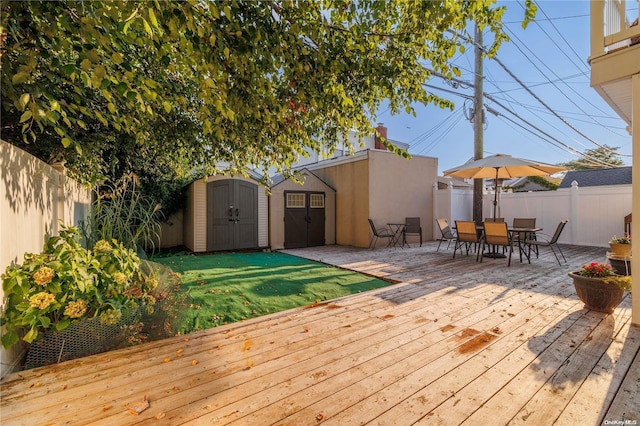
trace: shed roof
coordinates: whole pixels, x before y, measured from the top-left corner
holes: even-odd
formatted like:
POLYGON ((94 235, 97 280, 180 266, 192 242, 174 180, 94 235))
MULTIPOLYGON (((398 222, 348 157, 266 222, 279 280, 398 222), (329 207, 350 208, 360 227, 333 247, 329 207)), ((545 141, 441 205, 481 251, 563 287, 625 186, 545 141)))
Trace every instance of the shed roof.
MULTIPOLYGON (((335 192, 336 191, 334 187, 330 185, 307 168, 303 168, 298 171, 303 175, 310 175, 317 179, 329 188, 335 192)), ((272 181, 271 188, 275 187, 288 179, 282 174, 278 174, 272 177, 272 181)))
POLYGON ((610 185, 630 185, 632 182, 632 166, 626 167, 600 169, 578 170, 568 171, 560 184, 559 188, 570 188, 573 181, 577 182, 579 187, 599 186, 610 185))

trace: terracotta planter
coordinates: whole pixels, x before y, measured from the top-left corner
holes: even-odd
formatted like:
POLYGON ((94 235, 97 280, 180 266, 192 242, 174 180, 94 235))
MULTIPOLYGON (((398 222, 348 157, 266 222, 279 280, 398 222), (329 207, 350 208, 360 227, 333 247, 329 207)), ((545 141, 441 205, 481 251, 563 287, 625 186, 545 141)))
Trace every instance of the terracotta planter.
POLYGON ((568 275, 573 278, 574 284, 578 297, 585 305, 587 309, 608 313, 612 313, 622 300, 624 296, 624 291, 614 284, 608 284, 599 278, 592 278, 579 275, 575 272, 572 272, 568 275))
POLYGON ((631 252, 632 246, 631 244, 609 243, 611 250, 612 254, 618 256, 631 256, 631 252))

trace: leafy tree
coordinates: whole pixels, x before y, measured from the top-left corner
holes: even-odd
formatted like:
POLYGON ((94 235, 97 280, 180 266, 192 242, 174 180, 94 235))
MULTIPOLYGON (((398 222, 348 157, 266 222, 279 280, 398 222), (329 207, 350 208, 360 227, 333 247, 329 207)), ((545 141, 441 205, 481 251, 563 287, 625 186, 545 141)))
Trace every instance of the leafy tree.
MULTIPOLYGON (((154 162, 160 174, 171 178, 188 174, 193 167, 211 172, 223 161, 231 172, 243 171, 249 164, 286 170, 299 156, 324 144, 334 148, 341 136, 354 129, 359 137, 370 134, 380 102, 388 99, 392 113, 413 112, 412 103, 432 103, 451 108, 453 103, 426 92, 422 85, 430 76, 429 68, 448 76, 460 74, 449 62, 458 51, 463 51, 467 22, 472 19, 493 32, 492 55, 506 38, 500 22, 505 8, 494 8, 491 1, 329 1, 170 1, 138 1, 2 1, 2 135, 46 160, 64 159, 74 175, 89 181, 113 174, 151 170, 154 162)), ((529 0, 524 23, 532 19, 536 9, 529 0)))
POLYGON ((580 158, 576 160, 560 164, 563 166, 571 170, 581 170, 605 168, 618 167, 622 166, 624 163, 617 151, 620 147, 611 147, 607 145, 603 145, 602 147, 586 150, 580 158))

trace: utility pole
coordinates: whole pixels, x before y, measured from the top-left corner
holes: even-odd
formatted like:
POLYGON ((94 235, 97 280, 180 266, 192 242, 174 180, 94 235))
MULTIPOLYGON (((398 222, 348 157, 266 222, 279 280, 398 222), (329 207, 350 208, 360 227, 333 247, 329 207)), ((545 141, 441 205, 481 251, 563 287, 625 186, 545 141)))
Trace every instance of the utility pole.
MULTIPOLYGON (((475 74, 474 83, 475 87, 474 96, 474 114, 473 118, 474 140, 474 160, 478 160, 483 158, 483 127, 484 123, 483 96, 483 78, 482 45, 482 31, 475 22, 474 50, 475 54, 475 74)), ((481 223, 483 219, 482 205, 483 193, 483 179, 474 179, 473 206, 473 219, 475 223, 481 223)))

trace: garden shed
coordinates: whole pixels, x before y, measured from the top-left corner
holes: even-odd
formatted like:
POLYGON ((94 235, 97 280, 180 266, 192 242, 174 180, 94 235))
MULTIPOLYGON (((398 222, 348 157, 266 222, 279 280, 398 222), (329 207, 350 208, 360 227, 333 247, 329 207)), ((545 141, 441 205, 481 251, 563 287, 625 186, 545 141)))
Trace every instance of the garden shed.
POLYGON ((194 252, 201 252, 235 250, 264 248, 269 246, 268 237, 268 199, 265 186, 259 182, 259 177, 214 175, 191 183, 187 189, 187 199, 183 219, 183 246, 194 252))
POLYGON ((335 244, 336 216, 336 190, 307 169, 302 169, 299 174, 304 180, 303 185, 290 179, 284 179, 281 175, 274 177, 269 201, 270 221, 270 240, 272 249, 295 248, 335 244))

